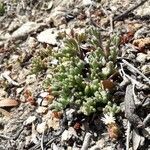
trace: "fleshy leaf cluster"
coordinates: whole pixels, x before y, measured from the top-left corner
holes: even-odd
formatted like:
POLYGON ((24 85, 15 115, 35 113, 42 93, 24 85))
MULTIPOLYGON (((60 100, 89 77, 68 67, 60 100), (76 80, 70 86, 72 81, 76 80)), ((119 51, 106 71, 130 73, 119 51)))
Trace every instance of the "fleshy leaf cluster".
POLYGON ((119 105, 118 107, 116 103, 113 103, 109 101, 108 102, 104 109, 103 110, 104 114, 113 114, 111 115, 116 116, 114 115, 118 113, 122 110, 121 109, 119 105))
POLYGON ((83 114, 88 115, 97 111, 97 108, 107 103, 110 97, 109 90, 103 89, 101 83, 101 81, 109 78, 116 70, 116 64, 115 66, 116 61, 118 44, 119 41, 117 36, 113 36, 105 43, 105 48, 103 48, 102 38, 100 33, 98 29, 92 29, 80 34, 72 32, 71 37, 67 37, 64 42, 64 46, 61 50, 53 52, 52 57, 59 63, 50 65, 52 78, 48 79, 49 83, 50 88, 51 86, 52 93, 55 97, 55 100, 53 101, 52 108, 57 111, 64 109, 67 107, 71 107, 76 108, 80 112, 85 113, 83 114))

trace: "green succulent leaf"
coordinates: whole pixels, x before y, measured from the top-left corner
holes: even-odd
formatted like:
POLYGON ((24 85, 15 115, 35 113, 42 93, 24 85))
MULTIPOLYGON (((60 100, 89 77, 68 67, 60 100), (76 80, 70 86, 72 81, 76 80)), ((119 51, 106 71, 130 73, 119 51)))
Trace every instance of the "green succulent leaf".
MULTIPOLYGON (((114 36, 109 39, 106 48, 109 50, 107 54, 103 47, 102 40, 103 40, 100 31, 97 29, 93 28, 85 33, 80 34, 72 32, 71 38, 65 39, 64 43, 64 47, 59 51, 51 52, 53 59, 58 59, 58 64, 50 66, 53 76, 48 82, 52 88, 52 94, 56 95, 56 100, 52 103, 53 109, 58 110, 66 109, 68 107, 76 107, 77 111, 81 112, 86 115, 89 115, 97 111, 99 107, 106 105, 105 111, 108 112, 112 111, 114 113, 118 112, 119 110, 118 106, 112 104, 108 102, 110 99, 110 95, 109 91, 106 91, 102 88, 101 81, 107 78, 112 74, 116 68, 116 64, 118 40, 117 37, 114 36), (81 44, 85 43, 91 47, 91 51, 87 52, 81 48, 81 44)), ((39 66, 40 68, 41 63, 40 61, 39 66)), ((68 36, 66 34, 65 38, 68 36)))

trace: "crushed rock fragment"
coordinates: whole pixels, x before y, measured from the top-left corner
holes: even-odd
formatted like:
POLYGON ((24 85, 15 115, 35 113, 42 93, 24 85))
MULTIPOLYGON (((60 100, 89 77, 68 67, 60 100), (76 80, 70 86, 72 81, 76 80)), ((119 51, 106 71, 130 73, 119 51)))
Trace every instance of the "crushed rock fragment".
POLYGON ((46 112, 47 110, 47 108, 45 107, 39 106, 36 111, 38 114, 42 114, 46 112))
POLYGON ((25 125, 28 125, 32 123, 36 120, 36 117, 34 116, 29 116, 25 122, 25 125))
POLYGON ((47 130, 47 127, 46 122, 41 122, 43 123, 38 124, 36 129, 38 133, 42 133, 47 130))
POLYGON ((58 34, 55 30, 54 32, 54 28, 50 29, 46 29, 46 30, 41 32, 37 37, 38 41, 42 43, 45 43, 53 45, 57 45, 58 42, 57 41, 58 34))

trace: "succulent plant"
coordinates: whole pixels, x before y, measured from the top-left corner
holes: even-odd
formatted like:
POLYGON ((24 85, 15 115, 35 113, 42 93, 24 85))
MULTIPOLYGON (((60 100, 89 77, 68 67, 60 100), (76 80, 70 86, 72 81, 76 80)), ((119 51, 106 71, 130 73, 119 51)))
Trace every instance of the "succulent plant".
POLYGON ((120 106, 116 106, 118 105, 109 101, 108 102, 107 104, 103 110, 104 114, 112 114, 113 116, 118 113, 119 113, 121 109, 120 110, 120 106))
POLYGON ((42 71, 47 69, 47 65, 46 64, 44 61, 45 60, 42 60, 40 56, 35 57, 37 58, 33 58, 32 62, 31 71, 32 74, 37 74, 41 72, 42 71))
POLYGON ((107 106, 106 104, 105 108, 103 108, 104 117, 101 118, 103 119, 101 119, 106 126, 107 126, 107 130, 110 138, 113 140, 117 140, 119 138, 120 134, 120 130, 119 126, 116 122, 115 114, 119 113, 120 111, 120 107, 116 105, 116 104, 109 101, 108 100, 107 106))
POLYGON ((88 115, 97 111, 97 107, 101 106, 101 104, 107 104, 110 96, 109 91, 102 88, 101 81, 106 79, 115 72, 116 68, 115 62, 116 62, 118 43, 117 44, 118 38, 114 36, 109 39, 109 47, 106 51, 102 46, 102 39, 100 33, 97 29, 92 28, 87 32, 79 34, 72 32, 72 37, 65 39, 64 44, 64 48, 59 51, 52 52, 53 59, 57 59, 58 63, 56 64, 52 64, 49 68, 51 69, 51 73, 52 77, 48 81, 50 88, 51 86, 52 93, 56 98, 52 105, 55 111, 58 111, 64 109, 69 105, 71 107, 75 107, 78 111, 88 115))

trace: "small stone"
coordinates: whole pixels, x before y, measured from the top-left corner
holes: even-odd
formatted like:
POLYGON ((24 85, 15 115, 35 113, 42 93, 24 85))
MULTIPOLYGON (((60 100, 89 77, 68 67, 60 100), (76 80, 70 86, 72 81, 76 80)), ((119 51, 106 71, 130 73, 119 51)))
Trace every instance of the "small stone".
POLYGON ((62 142, 66 141, 70 139, 72 135, 68 133, 70 132, 67 130, 66 130, 62 133, 61 140, 62 142))
POLYGON ((71 121, 73 119, 73 115, 75 111, 74 109, 70 109, 66 111, 66 116, 68 121, 71 121))
POLYGON ((28 75, 26 79, 26 84, 30 84, 36 82, 36 75, 34 74, 32 75, 28 75))
POLYGON ((24 82, 25 79, 28 74, 30 73, 28 69, 24 68, 22 68, 22 69, 19 73, 18 78, 18 82, 24 82))
POLYGON ((53 150, 60 150, 60 148, 54 143, 52 143, 51 146, 53 150))
POLYGON ((20 96, 20 102, 25 103, 26 101, 26 99, 22 93, 20 96))
POLYGON ((50 10, 51 9, 53 5, 53 1, 49 2, 43 2, 43 6, 42 4, 41 10, 50 10))
POLYGON ((134 35, 134 39, 138 39, 146 37, 145 36, 145 34, 147 34, 149 30, 149 28, 145 26, 141 28, 136 31, 134 35))
POLYGON ((83 6, 88 6, 93 4, 92 0, 83 0, 82 2, 83 6))
POLYGON ((96 146, 97 144, 99 148, 103 148, 105 145, 105 139, 102 138, 96 142, 96 146))
POLYGON ((118 11, 117 10, 117 7, 113 5, 109 7, 111 8, 110 9, 114 12, 118 11))
POLYGON ((50 63, 54 65, 57 65, 58 64, 58 60, 57 59, 53 59, 50 63))
POLYGON ((58 42, 57 41, 58 34, 55 30, 54 32, 54 28, 50 28, 52 29, 48 29, 46 30, 41 32, 37 37, 38 41, 42 43, 45 43, 53 45, 57 45, 58 42))
POLYGON ((48 113, 44 115, 43 116, 43 121, 46 121, 47 123, 48 128, 54 128, 52 129, 56 130, 60 129, 60 119, 54 117, 54 115, 52 111, 48 111, 48 113))
POLYGON ((142 53, 138 53, 136 59, 137 61, 141 63, 145 63, 146 59, 147 59, 147 55, 142 53))
POLYGON ((65 29, 67 25, 65 24, 61 24, 59 27, 60 31, 62 29, 65 29))
POLYGON ((50 94, 48 92, 44 92, 39 95, 44 98, 48 95, 50 94))
POLYGON ((60 120, 56 118, 52 117, 48 119, 47 124, 49 128, 53 128, 54 130, 58 130, 60 127, 60 120))
POLYGON ((29 47, 31 48, 35 48, 37 46, 37 42, 35 38, 33 37, 29 37, 28 41, 27 42, 29 47))
POLYGON ((5 33, 4 35, 4 33, 0 33, 0 38, 3 40, 9 39, 11 36, 9 33, 5 33))
POLYGON ((22 37, 26 36, 30 33, 37 30, 39 27, 39 25, 35 22, 27 22, 24 24, 19 28, 13 32, 12 37, 13 38, 18 38, 18 39, 22 37))
POLYGON ((55 8, 51 11, 51 15, 45 19, 45 22, 48 24, 52 22, 53 22, 54 26, 58 27, 59 26, 63 24, 63 20, 66 18, 64 16, 66 15, 66 11, 67 11, 65 7, 63 7, 59 6, 55 8))
POLYGON ((150 61, 150 51, 148 51, 147 54, 147 61, 150 61))
POLYGON ((48 106, 49 102, 48 100, 43 100, 41 104, 43 106, 48 106))
POLYGON ((134 14, 141 16, 145 16, 150 14, 150 2, 147 2, 145 3, 140 7, 138 8, 134 11, 134 14))
POLYGON ((26 125, 33 123, 36 119, 36 117, 34 116, 29 116, 25 122, 25 126, 26 125))
POLYGON ((20 55, 11 55, 11 58, 8 60, 13 63, 14 61, 14 63, 18 60, 19 56, 20 55))
POLYGON ((17 95, 21 93, 24 89, 24 87, 20 87, 22 88, 17 88, 16 91, 17 95))
POLYGON ((43 100, 42 98, 37 98, 37 101, 38 105, 41 105, 43 100))
POLYGON ((0 98, 3 97, 5 97, 7 94, 7 92, 2 88, 0 88, 0 98))
POLYGON ((38 140, 37 136, 38 136, 37 132, 35 128, 35 126, 36 125, 32 124, 32 128, 31 141, 29 141, 35 143, 33 144, 38 144, 38 140))
POLYGON ((73 136, 77 137, 77 134, 74 128, 73 127, 69 127, 69 129, 64 131, 62 134, 61 139, 62 143, 63 142, 68 140, 73 136))
POLYGON ((45 107, 39 106, 37 110, 36 111, 37 113, 42 114, 46 112, 47 110, 47 108, 45 107))
POLYGON ((47 127, 46 122, 41 122, 43 123, 38 124, 36 129, 38 133, 44 133, 42 132, 46 131, 47 127))
POLYGON ((146 74, 150 74, 150 64, 148 65, 143 65, 141 69, 142 73, 146 75, 146 74))
POLYGON ((8 29, 7 28, 8 32, 12 32, 18 28, 21 24, 21 22, 17 19, 19 18, 15 18, 13 22, 11 22, 8 29))
POLYGON ((31 140, 31 136, 26 136, 25 139, 25 145, 29 145, 31 140))

